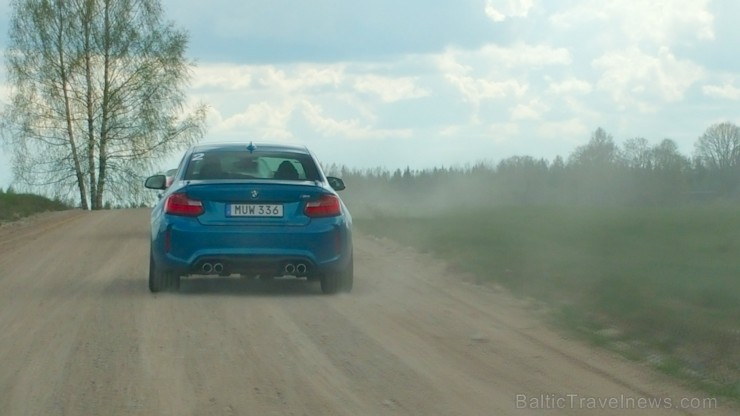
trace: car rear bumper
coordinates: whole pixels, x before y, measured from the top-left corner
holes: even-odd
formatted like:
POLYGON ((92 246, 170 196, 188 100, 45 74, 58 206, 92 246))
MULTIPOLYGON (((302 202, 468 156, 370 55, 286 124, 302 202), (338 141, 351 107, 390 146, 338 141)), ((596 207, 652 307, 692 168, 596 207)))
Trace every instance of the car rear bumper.
POLYGON ((202 256, 183 274, 220 275, 229 275, 233 274, 275 276, 287 275, 301 277, 309 276, 325 272, 339 264, 339 260, 319 265, 313 262, 308 257, 276 255, 270 256, 254 256, 236 255, 228 256, 221 255, 217 256, 202 256))
POLYGON ((266 226, 204 226, 191 218, 167 217, 152 236, 152 253, 158 266, 181 275, 200 274, 214 274, 227 275, 236 273, 245 274, 310 276, 340 269, 348 263, 351 251, 351 232, 339 217, 314 220, 307 226, 284 227, 266 226))

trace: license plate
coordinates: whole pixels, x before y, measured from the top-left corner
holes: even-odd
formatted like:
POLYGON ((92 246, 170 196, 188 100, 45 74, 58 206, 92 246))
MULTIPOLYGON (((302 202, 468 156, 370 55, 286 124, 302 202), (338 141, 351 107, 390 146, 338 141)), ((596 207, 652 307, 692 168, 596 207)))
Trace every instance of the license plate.
POLYGON ((226 215, 232 217, 283 217, 283 204, 229 204, 227 206, 226 215))

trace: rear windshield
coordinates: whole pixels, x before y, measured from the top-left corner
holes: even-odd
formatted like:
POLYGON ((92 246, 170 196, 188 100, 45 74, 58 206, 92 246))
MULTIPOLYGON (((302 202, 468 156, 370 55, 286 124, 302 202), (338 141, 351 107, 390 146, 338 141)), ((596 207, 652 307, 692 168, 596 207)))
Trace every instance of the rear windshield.
POLYGON ((194 153, 190 156, 184 180, 252 179, 281 180, 307 180, 312 181, 321 179, 317 167, 310 156, 305 154, 269 152, 259 152, 251 153, 244 151, 211 151, 194 153))

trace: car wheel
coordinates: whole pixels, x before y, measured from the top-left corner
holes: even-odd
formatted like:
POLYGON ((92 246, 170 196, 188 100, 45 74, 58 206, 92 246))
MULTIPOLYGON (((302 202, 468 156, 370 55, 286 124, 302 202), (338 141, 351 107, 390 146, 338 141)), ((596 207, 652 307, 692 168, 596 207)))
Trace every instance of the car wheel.
POLYGON ((341 278, 341 273, 331 272, 330 273, 326 273, 321 277, 320 282, 321 289, 324 294, 334 294, 338 292, 340 288, 341 278))
POLYGON ((352 290, 353 282, 353 260, 351 258, 347 266, 343 270, 326 273, 322 276, 320 281, 321 289, 324 294, 334 294, 340 291, 349 292, 352 290))
POLYGON ((350 260, 348 265, 342 273, 341 286, 341 291, 347 293, 351 293, 353 286, 354 275, 353 260, 353 256, 350 260))
POLYGON ((150 254, 149 271, 149 280, 148 278, 149 288, 150 292, 154 293, 158 292, 162 290, 164 286, 164 282, 161 281, 161 273, 158 272, 154 263, 153 255, 150 254))
POLYGON ((180 276, 170 272, 161 271, 157 268, 152 255, 150 253, 149 276, 149 288, 150 292, 155 293, 169 289, 178 290, 180 285, 180 276))

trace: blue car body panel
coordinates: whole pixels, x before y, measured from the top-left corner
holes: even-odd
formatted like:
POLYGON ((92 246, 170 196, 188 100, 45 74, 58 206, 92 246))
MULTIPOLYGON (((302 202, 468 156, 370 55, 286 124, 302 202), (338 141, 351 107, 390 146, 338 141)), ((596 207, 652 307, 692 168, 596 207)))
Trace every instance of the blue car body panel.
POLYGON ((151 214, 151 255, 158 268, 181 275, 200 274, 201 264, 218 262, 224 264, 224 274, 240 273, 269 274, 279 275, 284 264, 301 263, 307 266, 306 276, 339 270, 350 263, 352 255, 352 217, 340 198, 341 213, 335 216, 313 217, 305 215, 306 204, 324 196, 337 194, 329 185, 314 156, 306 148, 278 145, 255 145, 250 152, 245 144, 204 144, 195 146, 187 151, 175 176, 171 187, 165 190, 151 214), (188 164, 210 151, 231 152, 247 152, 257 156, 262 152, 278 152, 282 154, 296 154, 314 161, 317 171, 313 178, 292 180, 266 179, 230 179, 200 180, 187 178, 188 164), (202 203, 203 213, 197 216, 172 215, 165 212, 165 205, 169 196, 177 192, 202 203), (282 216, 270 217, 228 216, 230 204, 270 204, 282 206, 282 216))

